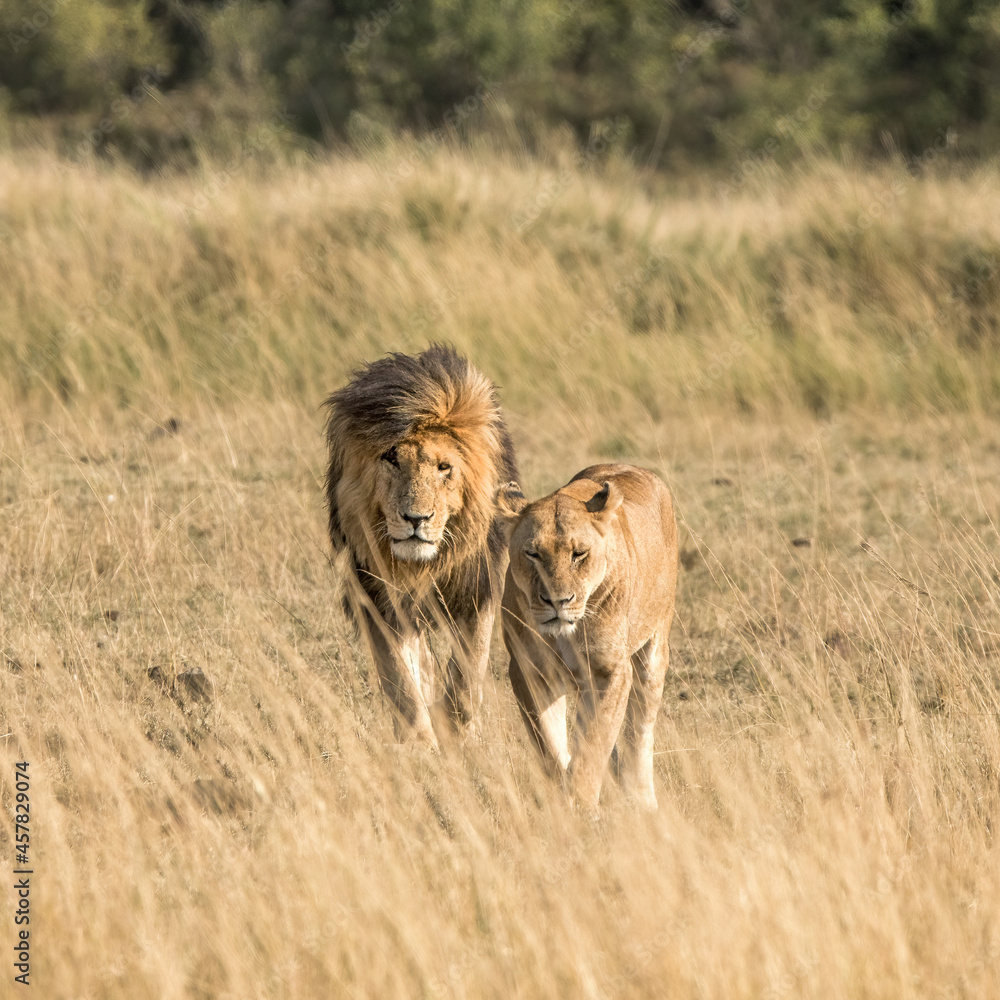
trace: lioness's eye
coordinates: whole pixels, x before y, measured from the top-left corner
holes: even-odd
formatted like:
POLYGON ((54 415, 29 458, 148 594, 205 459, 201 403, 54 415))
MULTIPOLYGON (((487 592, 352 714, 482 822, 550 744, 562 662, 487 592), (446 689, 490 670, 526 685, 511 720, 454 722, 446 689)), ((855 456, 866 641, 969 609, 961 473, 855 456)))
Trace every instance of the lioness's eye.
POLYGON ((393 446, 381 455, 381 459, 386 461, 398 468, 398 458, 396 446, 393 446))
POLYGON ((581 561, 586 558, 589 553, 588 550, 579 550, 572 553, 572 559, 575 563, 581 561))
POLYGON ((539 558, 539 554, 537 551, 529 550, 525 550, 525 555, 529 558, 534 560, 539 558))
POLYGON ((444 461, 438 463, 438 467, 439 471, 446 472, 450 471, 453 467, 448 463, 444 461))

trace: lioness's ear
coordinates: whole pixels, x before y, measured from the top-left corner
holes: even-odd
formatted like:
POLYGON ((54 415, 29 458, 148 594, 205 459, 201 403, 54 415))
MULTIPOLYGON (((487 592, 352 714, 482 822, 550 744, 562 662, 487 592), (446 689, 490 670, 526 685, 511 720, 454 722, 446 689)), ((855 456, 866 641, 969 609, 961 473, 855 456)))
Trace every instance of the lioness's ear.
POLYGON ((498 519, 509 542, 514 526, 521 512, 528 503, 516 482, 511 481, 500 486, 495 497, 495 503, 498 519))
POLYGON ((496 506, 500 514, 505 517, 517 517, 528 502, 517 483, 511 481, 501 485, 498 489, 495 499, 496 506))
POLYGON ((587 511, 596 515, 598 520, 609 520, 624 500, 622 494, 614 485, 606 481, 600 490, 589 500, 584 503, 587 511))

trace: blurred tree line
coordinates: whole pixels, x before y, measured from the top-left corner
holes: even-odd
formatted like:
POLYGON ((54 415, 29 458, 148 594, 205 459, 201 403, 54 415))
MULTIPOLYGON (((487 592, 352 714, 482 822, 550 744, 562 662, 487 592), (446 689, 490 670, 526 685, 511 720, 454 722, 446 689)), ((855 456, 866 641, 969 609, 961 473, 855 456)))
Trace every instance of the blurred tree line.
POLYGON ((14 146, 42 135, 71 155, 116 155, 151 166, 244 150, 280 152, 309 143, 373 145, 403 131, 463 137, 482 126, 529 147, 554 130, 571 128, 580 144, 609 133, 641 161, 665 167, 716 162, 732 166, 734 183, 753 156, 792 157, 806 150, 854 150, 865 156, 897 151, 916 160, 960 143, 961 153, 977 157, 993 153, 1000 137, 1000 0, 371 0, 0 0, 0 140, 14 146))

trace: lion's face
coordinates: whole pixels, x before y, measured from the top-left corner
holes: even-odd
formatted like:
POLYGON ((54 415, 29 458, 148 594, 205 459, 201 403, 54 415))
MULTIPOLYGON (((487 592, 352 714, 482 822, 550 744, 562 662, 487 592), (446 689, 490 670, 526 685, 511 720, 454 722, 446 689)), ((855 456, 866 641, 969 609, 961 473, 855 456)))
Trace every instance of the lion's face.
POLYGON ((602 489, 589 500, 559 493, 529 505, 515 522, 510 541, 510 568, 514 580, 526 599, 527 608, 540 634, 559 637, 573 634, 577 624, 586 614, 588 601, 603 581, 607 570, 607 533, 609 520, 620 501, 618 496, 609 503, 606 491, 602 489))
POLYGON ((376 501, 382 514, 392 553, 398 561, 429 562, 439 554, 449 519, 461 509, 463 501, 462 481, 463 463, 461 454, 451 436, 441 433, 427 433, 403 439, 380 456, 376 478, 376 501))

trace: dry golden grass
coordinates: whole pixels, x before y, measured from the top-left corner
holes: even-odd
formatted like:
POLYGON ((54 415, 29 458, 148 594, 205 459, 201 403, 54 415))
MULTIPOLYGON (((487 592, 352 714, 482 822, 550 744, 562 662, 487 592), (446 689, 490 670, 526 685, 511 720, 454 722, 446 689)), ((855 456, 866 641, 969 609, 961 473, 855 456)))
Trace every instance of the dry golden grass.
MULTIPOLYGON (((990 393, 998 361, 989 325, 996 275, 956 282, 956 245, 987 258, 1000 240, 1000 183, 911 181, 860 237, 879 250, 860 264, 827 251, 872 191, 892 190, 898 179, 834 169, 744 191, 724 213, 707 192, 653 196, 622 166, 600 178, 571 173, 526 234, 508 224, 540 188, 537 169, 438 154, 393 186, 390 163, 339 163, 257 178, 248 167, 192 215, 202 181, 169 179, 145 186, 124 174, 12 165, 1 181, 10 293, 0 300, 0 751, 3 863, 12 865, 14 761, 31 762, 33 985, 44 998, 585 997, 823 998, 986 997, 1000 994, 1000 644, 997 427, 990 393), (657 736, 658 814, 636 816, 609 785, 597 824, 575 815, 535 769, 497 652, 481 742, 434 756, 396 746, 369 664, 343 621, 324 537, 320 400, 358 359, 434 337, 455 341, 502 384, 529 493, 545 492, 597 457, 628 458, 659 470, 675 489, 685 551, 671 664, 657 736), (731 361, 718 360, 756 317, 760 330, 731 361), (663 246, 672 256, 637 280, 628 277, 663 246), (766 313, 773 282, 778 268, 787 308, 766 313), (599 327, 559 349, 609 299, 599 327)), ((0 995, 16 995, 6 959, 0 995)))

